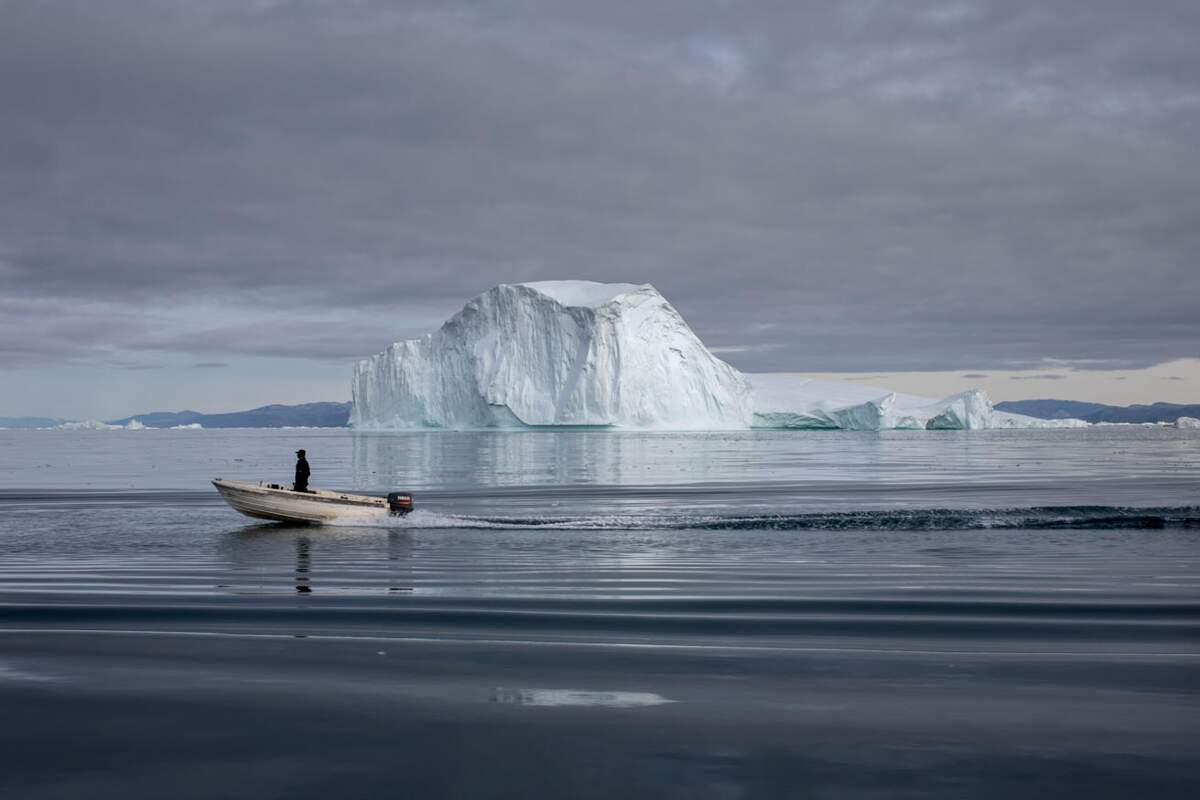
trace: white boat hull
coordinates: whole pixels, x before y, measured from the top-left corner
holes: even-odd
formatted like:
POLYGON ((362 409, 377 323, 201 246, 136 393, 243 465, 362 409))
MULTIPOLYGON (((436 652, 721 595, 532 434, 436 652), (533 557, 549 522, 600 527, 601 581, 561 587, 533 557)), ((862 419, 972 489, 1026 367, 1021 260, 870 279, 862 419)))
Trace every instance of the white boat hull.
POLYGON ((296 523, 324 523, 346 518, 388 516, 389 503, 383 498, 318 490, 303 492, 253 482, 214 479, 212 483, 231 507, 243 514, 253 518, 296 523))

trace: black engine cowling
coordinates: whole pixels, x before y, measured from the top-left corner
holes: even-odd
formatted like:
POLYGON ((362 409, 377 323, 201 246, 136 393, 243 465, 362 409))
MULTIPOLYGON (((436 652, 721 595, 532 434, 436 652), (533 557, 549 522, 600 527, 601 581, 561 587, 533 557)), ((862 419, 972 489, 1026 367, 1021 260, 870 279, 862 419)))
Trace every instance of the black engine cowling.
POLYGON ((387 495, 387 501, 390 515, 402 515, 410 513, 413 509, 413 498, 410 493, 402 492, 392 492, 387 495))

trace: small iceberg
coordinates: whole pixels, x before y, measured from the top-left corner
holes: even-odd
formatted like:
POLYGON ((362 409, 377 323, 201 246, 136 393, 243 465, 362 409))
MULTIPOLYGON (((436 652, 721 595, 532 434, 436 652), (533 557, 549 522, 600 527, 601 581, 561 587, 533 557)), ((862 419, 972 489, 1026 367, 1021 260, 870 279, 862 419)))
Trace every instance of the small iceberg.
POLYGON ((147 426, 136 419, 132 419, 123 425, 111 424, 95 420, 73 421, 65 422, 55 426, 49 430, 82 431, 89 431, 146 430, 147 426))
POLYGON ((68 421, 52 427, 51 430, 77 431, 86 430, 112 430, 119 429, 119 426, 115 426, 95 420, 85 420, 83 421, 68 421))

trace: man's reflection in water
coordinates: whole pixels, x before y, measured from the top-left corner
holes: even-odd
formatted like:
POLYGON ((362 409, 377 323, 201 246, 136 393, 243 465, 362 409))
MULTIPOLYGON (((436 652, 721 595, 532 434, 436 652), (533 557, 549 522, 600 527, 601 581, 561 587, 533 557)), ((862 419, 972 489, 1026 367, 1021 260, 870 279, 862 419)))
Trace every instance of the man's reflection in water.
POLYGON ((306 537, 299 537, 295 540, 296 550, 295 585, 296 592, 304 594, 311 593, 310 578, 310 540, 306 537))

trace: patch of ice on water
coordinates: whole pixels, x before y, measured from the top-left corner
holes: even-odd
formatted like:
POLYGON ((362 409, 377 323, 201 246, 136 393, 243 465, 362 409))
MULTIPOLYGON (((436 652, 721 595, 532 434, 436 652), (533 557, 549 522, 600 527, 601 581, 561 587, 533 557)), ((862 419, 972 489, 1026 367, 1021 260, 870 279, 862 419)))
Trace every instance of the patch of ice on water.
POLYGON ((513 688, 495 688, 491 702, 502 704, 550 707, 579 706, 620 708, 646 707, 677 702, 655 693, 623 691, 601 691, 561 689, 513 688))

